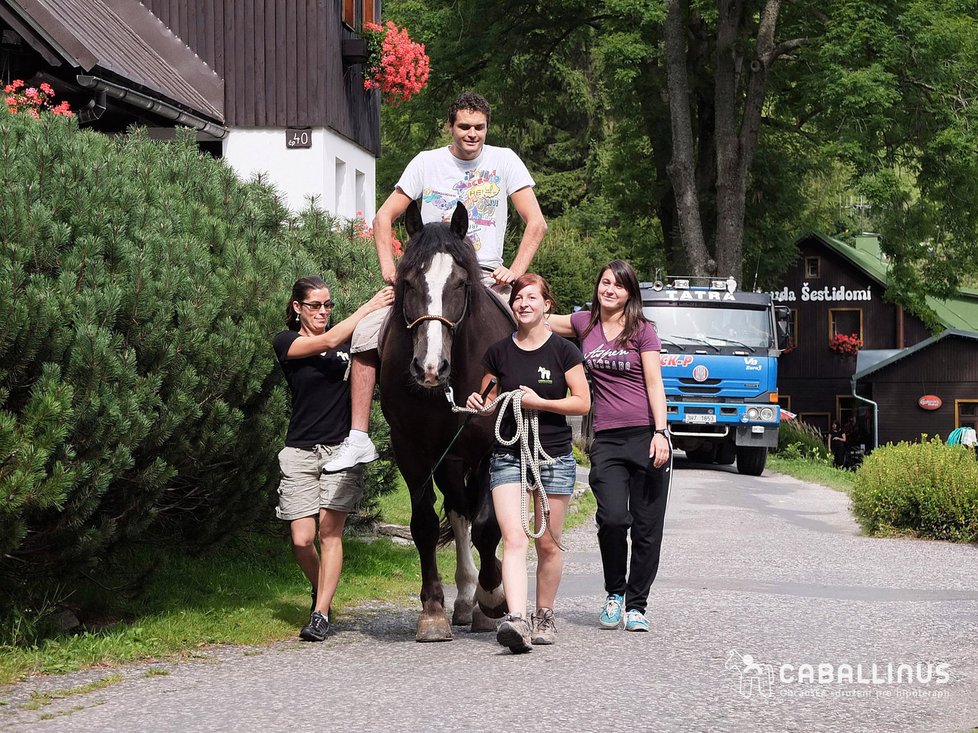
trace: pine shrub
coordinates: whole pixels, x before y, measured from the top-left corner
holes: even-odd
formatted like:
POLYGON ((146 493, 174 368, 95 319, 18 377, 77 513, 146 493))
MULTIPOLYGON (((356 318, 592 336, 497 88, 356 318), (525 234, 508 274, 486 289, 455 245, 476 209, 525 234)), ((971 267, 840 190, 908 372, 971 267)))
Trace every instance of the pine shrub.
MULTIPOLYGON (((224 163, 201 154, 189 133, 170 143, 154 142, 138 131, 117 138, 79 130, 76 121, 45 115, 39 120, 0 111, 0 474, 0 599, 29 597, 31 587, 96 569, 101 559, 131 542, 203 544, 241 530, 272 510, 278 477, 276 457, 288 422, 288 396, 271 347, 272 336, 284 327, 284 308, 296 277, 317 272, 333 285, 338 318, 358 306, 380 282, 372 246, 314 207, 294 218, 261 179, 243 184, 224 163)), ((372 468, 372 491, 393 485, 389 461, 372 468)))
POLYGON ((928 440, 925 435, 921 444, 903 442, 878 448, 866 458, 856 473, 851 498, 855 517, 869 534, 906 533, 943 540, 978 542, 978 463, 974 449, 964 446, 947 446, 937 437, 928 440))

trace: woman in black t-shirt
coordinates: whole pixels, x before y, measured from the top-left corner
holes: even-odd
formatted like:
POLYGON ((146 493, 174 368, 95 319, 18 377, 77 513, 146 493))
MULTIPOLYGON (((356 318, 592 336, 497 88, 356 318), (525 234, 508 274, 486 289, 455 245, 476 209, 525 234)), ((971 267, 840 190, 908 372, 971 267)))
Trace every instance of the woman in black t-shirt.
MULTIPOLYGON (((558 542, 576 478, 576 466, 571 449, 571 430, 563 416, 586 414, 591 406, 581 353, 575 346, 550 332, 545 321, 554 306, 548 283, 539 275, 528 273, 514 281, 509 301, 519 328, 513 335, 490 346, 483 360, 486 371, 482 384, 483 391, 494 377, 499 382, 487 399, 493 399, 497 393, 522 390, 522 409, 539 411, 539 434, 542 449, 557 462, 541 465, 541 479, 550 505, 549 530, 535 541, 537 556, 536 610, 532 616, 532 628, 526 618, 528 590, 527 567, 528 538, 522 524, 519 446, 497 445, 492 457, 490 482, 493 504, 503 540, 503 585, 509 613, 499 627, 496 640, 516 653, 529 651, 532 644, 553 644, 556 636, 553 607, 562 572, 563 558, 558 542)), ((510 413, 501 427, 501 437, 512 436, 517 427, 510 413)), ((540 498, 534 493, 535 531, 539 532, 542 509, 540 498)), ((477 391, 466 400, 469 408, 480 409, 485 403, 477 391)))
POLYGON ((847 431, 842 428, 836 420, 833 420, 829 432, 829 447, 833 455, 833 460, 835 468, 842 468, 845 464, 845 458, 848 442, 848 438, 847 431))
POLYGON ((386 286, 349 317, 332 327, 328 327, 333 304, 327 284, 319 277, 309 276, 296 281, 286 311, 286 330, 276 335, 273 346, 289 386, 292 399, 292 414, 284 448, 279 454, 280 474, 278 517, 289 522, 293 551, 296 561, 312 585, 312 609, 310 621, 299 633, 302 638, 311 641, 322 641, 328 629, 328 610, 339 579, 343 559, 341 537, 347 514, 355 508, 362 494, 362 466, 324 475, 322 467, 350 430, 349 342, 354 327, 366 314, 392 303, 394 290, 386 286), (321 553, 315 550, 317 519, 321 553))

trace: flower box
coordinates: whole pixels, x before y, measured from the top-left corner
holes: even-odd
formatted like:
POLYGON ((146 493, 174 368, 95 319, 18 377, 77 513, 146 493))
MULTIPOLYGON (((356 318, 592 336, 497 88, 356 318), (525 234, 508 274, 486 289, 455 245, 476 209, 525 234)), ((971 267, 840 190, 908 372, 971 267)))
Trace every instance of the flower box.
POLYGON ((856 355, 863 346, 863 343, 857 334, 837 334, 829 341, 829 348, 837 353, 845 355, 856 355))
POLYGON ((350 39, 343 39, 341 43, 343 64, 348 66, 366 63, 370 56, 368 45, 366 40, 362 38, 352 38, 350 39))

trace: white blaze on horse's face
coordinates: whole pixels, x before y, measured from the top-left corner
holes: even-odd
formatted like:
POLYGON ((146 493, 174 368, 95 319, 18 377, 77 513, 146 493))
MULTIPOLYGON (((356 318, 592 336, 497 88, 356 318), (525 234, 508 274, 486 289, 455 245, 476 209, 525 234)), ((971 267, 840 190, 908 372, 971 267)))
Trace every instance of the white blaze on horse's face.
MULTIPOLYGON (((428 299, 426 313, 444 316, 445 289, 453 270, 454 261, 450 254, 441 252, 435 254, 424 274, 427 287, 428 299)), ((437 386, 439 382, 439 372, 441 364, 447 359, 444 324, 436 320, 428 320, 424 325, 427 347, 422 363, 425 384, 429 386, 437 386)))

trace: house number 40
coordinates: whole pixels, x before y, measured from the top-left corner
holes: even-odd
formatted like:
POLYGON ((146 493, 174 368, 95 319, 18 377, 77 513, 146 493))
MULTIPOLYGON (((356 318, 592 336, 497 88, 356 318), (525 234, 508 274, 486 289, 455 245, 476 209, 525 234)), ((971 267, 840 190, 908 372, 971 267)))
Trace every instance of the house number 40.
POLYGON ((286 133, 286 145, 288 149, 305 148, 311 148, 312 138, 311 128, 287 128, 286 133))

